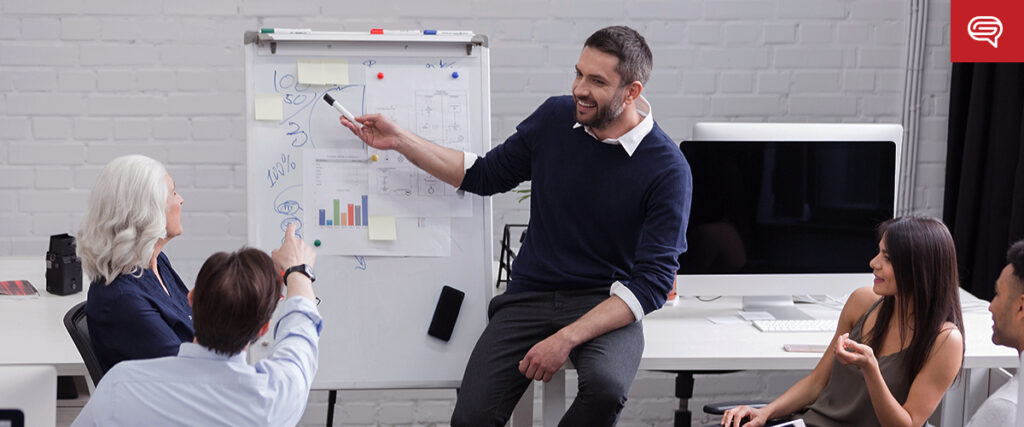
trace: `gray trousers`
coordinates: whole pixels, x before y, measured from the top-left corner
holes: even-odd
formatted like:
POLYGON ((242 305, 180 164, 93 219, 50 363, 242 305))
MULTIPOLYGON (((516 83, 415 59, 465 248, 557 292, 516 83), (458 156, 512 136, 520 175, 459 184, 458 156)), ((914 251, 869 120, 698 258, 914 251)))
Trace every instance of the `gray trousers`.
MULTIPOLYGON (((609 297, 608 288, 577 291, 533 292, 500 295, 491 301, 488 313, 490 320, 472 352, 463 377, 451 423, 453 427, 502 426, 507 422, 517 402, 531 382, 519 372, 518 365, 532 346, 574 321, 609 297)), ((638 369, 644 346, 642 325, 636 322, 582 344, 571 351, 569 357, 578 373, 579 393, 558 426, 614 426, 626 401, 627 394, 638 369)))

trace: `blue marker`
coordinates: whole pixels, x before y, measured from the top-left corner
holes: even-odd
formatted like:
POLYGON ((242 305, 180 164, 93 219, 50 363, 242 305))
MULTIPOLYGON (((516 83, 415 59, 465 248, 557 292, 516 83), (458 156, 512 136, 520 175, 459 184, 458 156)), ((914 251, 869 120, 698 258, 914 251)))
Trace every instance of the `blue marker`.
POLYGON ((424 35, 445 35, 449 36, 470 35, 475 34, 471 31, 452 31, 438 30, 426 29, 422 31, 424 35))

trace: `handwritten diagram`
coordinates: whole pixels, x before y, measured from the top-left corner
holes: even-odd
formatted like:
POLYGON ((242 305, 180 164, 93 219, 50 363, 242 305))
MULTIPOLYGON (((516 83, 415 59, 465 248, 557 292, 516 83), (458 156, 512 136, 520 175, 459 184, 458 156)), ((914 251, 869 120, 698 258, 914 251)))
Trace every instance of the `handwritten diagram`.
MULTIPOLYGON (((388 69, 382 72, 380 67, 367 72, 367 109, 384 115, 423 138, 449 148, 462 151, 469 151, 470 118, 467 80, 452 77, 451 63, 430 63, 425 72, 413 66, 388 69), (389 77, 376 80, 374 72, 380 72, 389 77)), ((424 172, 396 153, 378 151, 371 148, 370 152, 379 156, 380 160, 372 165, 368 191, 378 199, 371 209, 371 214, 384 214, 402 217, 472 217, 471 199, 453 187, 424 172)))
POLYGON ((252 74, 253 93, 277 96, 282 102, 278 120, 249 121, 250 166, 257 165, 257 172, 249 171, 250 205, 269 214, 251 218, 251 231, 259 235, 256 241, 277 245, 286 226, 295 223, 306 241, 321 240, 320 253, 362 256, 447 256, 451 250, 450 217, 472 217, 471 198, 447 184, 419 170, 397 152, 372 150, 339 123, 339 113, 321 99, 327 93, 356 115, 379 113, 434 142, 458 150, 470 150, 469 79, 452 77, 459 71, 458 61, 402 59, 383 66, 372 58, 349 62, 350 85, 312 85, 299 82, 295 56, 262 57, 252 74), (395 216, 396 241, 373 241, 366 236, 370 216, 395 216), (372 154, 377 154, 377 162, 369 160, 372 154))

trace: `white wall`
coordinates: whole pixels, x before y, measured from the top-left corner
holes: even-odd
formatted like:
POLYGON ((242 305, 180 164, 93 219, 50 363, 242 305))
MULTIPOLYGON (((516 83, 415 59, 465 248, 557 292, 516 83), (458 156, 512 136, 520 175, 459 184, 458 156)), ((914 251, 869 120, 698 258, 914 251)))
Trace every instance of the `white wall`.
MULTIPOLYGON (((888 0, 544 0, 496 1, 472 0, 400 1, 80 0, 0 0, 0 255, 44 255, 49 233, 75 232, 88 190, 101 166, 115 156, 139 152, 165 161, 184 198, 184 233, 166 248, 185 281, 191 283, 202 260, 213 251, 235 249, 246 241, 242 32, 271 26, 364 31, 372 27, 469 29, 491 37, 493 138, 498 144, 547 96, 568 93, 572 69, 584 39, 597 28, 613 24, 631 25, 646 36, 654 52, 655 70, 646 92, 658 122, 676 141, 688 138, 694 122, 719 120, 845 122, 898 122, 901 117, 909 15, 907 2, 888 0)), ((912 196, 915 212, 941 215, 949 73, 949 0, 930 2, 915 190, 912 196)), ((342 393, 337 417, 349 424, 444 424, 451 409, 452 392, 342 393)), ((641 373, 620 425, 669 425, 675 405, 670 375, 641 373)), ((764 375, 746 373, 698 378, 694 410, 707 401, 762 394, 771 397, 799 378, 799 372, 764 375)), ((502 224, 527 221, 527 207, 513 195, 494 196, 496 234, 502 224)), ((326 393, 312 395, 308 419, 323 419, 326 393)))

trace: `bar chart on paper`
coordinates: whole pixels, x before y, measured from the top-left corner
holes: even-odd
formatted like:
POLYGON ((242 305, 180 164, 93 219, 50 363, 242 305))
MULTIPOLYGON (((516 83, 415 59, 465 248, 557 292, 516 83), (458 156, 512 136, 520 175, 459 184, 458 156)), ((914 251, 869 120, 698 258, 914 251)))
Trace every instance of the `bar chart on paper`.
POLYGON ((368 224, 368 195, 362 195, 359 204, 345 203, 338 199, 332 199, 331 207, 318 209, 318 225, 322 227, 366 227, 368 224))
POLYGON ((303 197, 312 208, 304 211, 304 224, 316 224, 306 229, 304 238, 308 241, 319 240, 323 243, 318 249, 320 254, 343 255, 438 256, 449 256, 451 244, 450 218, 397 218, 385 212, 380 220, 393 223, 392 230, 397 239, 386 241, 370 239, 370 225, 375 217, 369 214, 375 198, 368 190, 370 169, 365 150, 339 150, 321 149, 305 151, 303 158, 303 197))
POLYGON ((326 155, 318 156, 312 159, 311 180, 306 181, 312 197, 305 199, 313 201, 317 218, 314 223, 321 227, 346 228, 366 227, 368 217, 367 213, 368 203, 365 152, 361 150, 338 150, 326 155))

